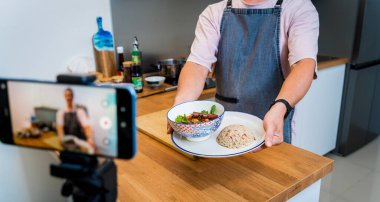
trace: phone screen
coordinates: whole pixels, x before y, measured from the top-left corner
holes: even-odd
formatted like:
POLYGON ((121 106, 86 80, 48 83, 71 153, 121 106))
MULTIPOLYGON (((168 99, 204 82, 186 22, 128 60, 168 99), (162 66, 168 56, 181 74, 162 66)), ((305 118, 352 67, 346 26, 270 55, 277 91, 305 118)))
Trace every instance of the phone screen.
POLYGON ((104 156, 117 157, 118 146, 117 109, 117 96, 116 89, 91 86, 72 85, 68 84, 40 83, 17 81, 8 81, 8 100, 14 144, 22 146, 77 152, 92 155, 100 155, 104 156))

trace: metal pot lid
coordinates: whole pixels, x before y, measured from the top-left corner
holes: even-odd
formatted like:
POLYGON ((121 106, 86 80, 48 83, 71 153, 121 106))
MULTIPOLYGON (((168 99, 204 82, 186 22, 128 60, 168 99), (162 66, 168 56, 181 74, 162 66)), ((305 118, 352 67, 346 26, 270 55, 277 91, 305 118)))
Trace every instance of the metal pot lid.
POLYGON ((187 58, 183 57, 178 59, 177 60, 178 64, 182 64, 186 63, 187 58))
POLYGON ((172 58, 168 59, 161 60, 158 62, 162 65, 176 65, 177 63, 177 61, 175 59, 172 58))

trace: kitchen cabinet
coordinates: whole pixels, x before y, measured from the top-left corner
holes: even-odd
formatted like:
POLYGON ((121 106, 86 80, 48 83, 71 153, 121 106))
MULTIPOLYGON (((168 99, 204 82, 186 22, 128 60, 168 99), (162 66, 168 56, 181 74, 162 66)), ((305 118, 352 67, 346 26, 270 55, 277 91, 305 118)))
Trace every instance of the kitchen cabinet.
POLYGON ((323 155, 331 151, 335 148, 336 144, 338 129, 341 106, 346 65, 344 64, 329 67, 318 71, 318 79, 314 80, 309 91, 303 99, 297 104, 294 118, 295 122, 295 135, 293 138, 292 144, 296 146, 318 154, 323 155))
POLYGON ((338 143, 335 151, 345 156, 359 149, 377 137, 379 133, 375 132, 377 127, 375 122, 379 119, 379 109, 376 103, 380 101, 376 91, 379 87, 376 87, 378 78, 378 70, 380 69, 380 65, 376 65, 358 69, 349 68, 346 77, 345 92, 343 96, 343 105, 341 114, 340 127, 338 134, 338 143))
POLYGON ((380 65, 377 69, 376 84, 373 102, 372 103, 371 120, 370 122, 369 131, 374 134, 380 134, 380 65))

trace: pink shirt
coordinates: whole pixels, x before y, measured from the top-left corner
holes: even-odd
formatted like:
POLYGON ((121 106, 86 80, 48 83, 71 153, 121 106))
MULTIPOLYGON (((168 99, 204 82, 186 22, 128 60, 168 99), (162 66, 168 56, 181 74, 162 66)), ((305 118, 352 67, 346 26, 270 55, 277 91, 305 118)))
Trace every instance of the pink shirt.
MULTIPOLYGON (((318 14, 314 6, 310 0, 284 0, 282 7, 280 34, 280 44, 281 62, 285 78, 289 74, 292 65, 302 59, 309 58, 316 60, 318 50, 319 20, 318 14)), ((195 37, 191 49, 191 54, 187 60, 201 65, 211 70, 211 65, 217 61, 216 55, 218 51, 218 47, 220 36, 220 26, 224 10, 226 6, 227 0, 226 0, 210 5, 203 11, 199 18, 195 32, 195 37)), ((244 4, 242 0, 232 0, 232 8, 273 8, 278 0, 265 0, 262 2, 255 5, 250 5, 244 4)))

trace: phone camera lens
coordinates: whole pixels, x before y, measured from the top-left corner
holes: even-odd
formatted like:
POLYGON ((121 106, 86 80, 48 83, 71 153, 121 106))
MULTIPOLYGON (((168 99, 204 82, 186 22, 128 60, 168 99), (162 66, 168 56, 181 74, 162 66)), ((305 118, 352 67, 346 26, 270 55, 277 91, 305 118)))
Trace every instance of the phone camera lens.
POLYGON ((1 89, 4 90, 6 89, 6 85, 5 84, 1 84, 1 89))
POLYGON ((126 108, 125 107, 121 107, 120 110, 122 112, 126 112, 126 108))

